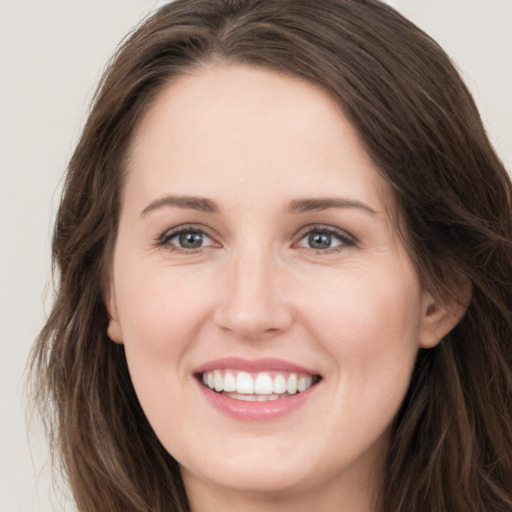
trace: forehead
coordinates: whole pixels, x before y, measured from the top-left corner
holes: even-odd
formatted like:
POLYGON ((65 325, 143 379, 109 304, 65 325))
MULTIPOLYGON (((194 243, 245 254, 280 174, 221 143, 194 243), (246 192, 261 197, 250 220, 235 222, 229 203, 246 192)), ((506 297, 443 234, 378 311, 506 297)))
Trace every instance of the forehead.
POLYGON ((352 194, 382 206, 382 197, 390 198, 389 188, 379 174, 351 124, 336 101, 321 87, 295 77, 285 76, 266 70, 244 65, 210 65, 179 77, 161 91, 135 130, 128 161, 128 181, 138 192, 147 191, 155 194, 163 186, 172 188, 164 192, 210 196, 235 191, 240 195, 249 193, 255 197, 271 183, 281 192, 293 196, 302 196, 308 191, 314 195, 352 194))

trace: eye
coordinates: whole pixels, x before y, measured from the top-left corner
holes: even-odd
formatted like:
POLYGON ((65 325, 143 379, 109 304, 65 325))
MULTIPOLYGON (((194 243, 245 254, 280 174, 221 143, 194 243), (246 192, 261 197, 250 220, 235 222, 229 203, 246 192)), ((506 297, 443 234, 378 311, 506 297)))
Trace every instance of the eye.
POLYGON ((169 242, 182 248, 189 249, 193 249, 201 247, 205 241, 209 238, 200 231, 190 231, 186 232, 183 232, 176 235, 169 240, 169 242))
POLYGON ((332 252, 351 246, 355 245, 355 241, 351 236, 344 232, 335 228, 323 226, 319 226, 308 230, 300 239, 297 245, 299 246, 317 251, 332 252))
POLYGON ((196 227, 188 226, 181 226, 168 231, 161 236, 158 242, 158 245, 167 247, 172 250, 191 251, 207 247, 215 246, 216 244, 212 238, 205 233, 205 231, 196 227))

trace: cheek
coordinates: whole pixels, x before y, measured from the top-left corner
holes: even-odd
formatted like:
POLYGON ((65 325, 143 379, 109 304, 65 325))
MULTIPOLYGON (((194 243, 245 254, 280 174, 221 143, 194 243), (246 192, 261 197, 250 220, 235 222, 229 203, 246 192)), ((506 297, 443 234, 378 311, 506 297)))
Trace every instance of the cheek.
POLYGON ((204 316, 210 301, 208 290, 200 276, 184 272, 174 272, 170 269, 151 269, 145 272, 143 268, 135 274, 131 272, 131 278, 126 280, 118 279, 117 294, 117 301, 124 338, 124 342, 127 347, 136 346, 141 350, 159 357, 169 354, 179 353, 182 346, 190 342, 191 337, 201 325, 201 320, 204 316))
POLYGON ((397 270, 391 278, 391 273, 377 273, 373 275, 357 275, 331 283, 332 292, 314 300, 306 299, 310 303, 301 308, 307 316, 306 323, 322 347, 331 357, 334 372, 345 385, 339 387, 341 393, 353 393, 358 396, 364 395, 373 403, 375 397, 389 397, 399 403, 408 386, 418 347, 421 313, 421 296, 420 287, 412 273, 397 270))
POLYGON ((204 326, 210 300, 208 289, 198 275, 190 276, 186 273, 174 272, 169 268, 145 270, 143 266, 139 271, 128 273, 130 279, 118 279, 116 290, 119 318, 121 323, 126 356, 131 378, 141 404, 147 416, 154 425, 167 424, 169 420, 161 404, 169 404, 179 418, 187 414, 186 408, 181 409, 182 403, 174 398, 186 394, 186 384, 190 378, 191 365, 187 357, 200 336, 200 331, 204 326))
MULTIPOLYGON (((319 301, 311 301, 307 309, 308 315, 305 321, 317 342, 330 357, 331 367, 328 378, 333 385, 326 386, 331 392, 329 403, 338 405, 330 409, 319 428, 330 433, 332 453, 346 453, 344 444, 349 442, 351 446, 348 458, 368 450, 370 445, 385 435, 407 392, 417 352, 417 338, 419 326, 420 295, 417 287, 408 282, 391 288, 386 280, 368 279, 361 276, 356 281, 344 280, 343 293, 336 293, 319 301), (345 435, 340 438, 339 432, 345 435)), ((328 451, 322 455, 336 466, 341 462, 328 451)))
POLYGON ((170 272, 141 272, 126 283, 126 287, 118 286, 120 318, 123 331, 125 352, 131 380, 144 413, 159 439, 166 439, 166 448, 174 454, 179 453, 180 447, 173 444, 173 439, 186 440, 190 435, 187 428, 190 411, 189 383, 191 365, 186 356, 199 337, 198 332, 204 316, 204 309, 197 305, 206 301, 208 297, 201 297, 203 287, 196 280, 189 280, 185 283, 181 283, 178 276, 169 277, 170 272))
POLYGON ((363 355, 368 350, 378 350, 404 344, 415 344, 419 332, 421 313, 421 288, 414 274, 404 265, 393 270, 393 267, 373 272, 361 272, 351 271, 339 274, 335 279, 331 279, 328 293, 309 295, 314 298, 303 310, 315 311, 310 315, 310 319, 322 317, 321 325, 333 335, 346 341, 342 344, 335 342, 334 347, 345 347, 348 351, 363 355))

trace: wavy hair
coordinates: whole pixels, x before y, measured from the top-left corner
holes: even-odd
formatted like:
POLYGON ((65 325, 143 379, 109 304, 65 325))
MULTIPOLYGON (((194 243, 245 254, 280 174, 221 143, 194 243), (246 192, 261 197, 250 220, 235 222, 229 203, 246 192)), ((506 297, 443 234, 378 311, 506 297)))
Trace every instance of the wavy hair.
POLYGON ((33 391, 44 417, 53 450, 81 512, 157 512, 190 510, 177 461, 160 444, 144 415, 132 387, 122 346, 108 340, 104 295, 117 228, 126 157, 133 130, 161 89, 181 74, 215 60, 257 66, 318 83, 336 99, 352 123, 382 176, 391 185, 406 225, 408 249, 422 280, 440 295, 451 292, 456 278, 470 280, 473 296, 463 319, 437 347, 419 352, 407 396, 391 428, 391 441, 383 475, 379 512, 503 512, 512 510, 512 188, 509 176, 490 145, 472 97, 447 56, 433 40, 390 7, 374 0, 176 0, 154 13, 124 41, 109 64, 99 86, 80 139, 69 164, 54 233, 52 252, 57 285, 54 307, 34 347, 31 362, 33 391))

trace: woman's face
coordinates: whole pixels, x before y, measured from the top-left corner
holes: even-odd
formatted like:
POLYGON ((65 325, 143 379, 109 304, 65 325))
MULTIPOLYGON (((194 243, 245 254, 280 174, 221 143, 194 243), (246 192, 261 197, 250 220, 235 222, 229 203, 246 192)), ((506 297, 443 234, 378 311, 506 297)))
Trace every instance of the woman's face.
POLYGON ((304 81, 249 67, 212 65, 178 79, 163 90, 135 132, 124 191, 108 304, 111 317, 108 334, 115 341, 124 344, 131 377, 144 412, 165 448, 180 462, 187 488, 227 492, 327 492, 328 488, 367 495, 386 445, 388 428, 406 392, 418 347, 431 344, 432 334, 426 320, 431 298, 423 289, 402 242, 395 232, 388 213, 395 208, 391 195, 346 117, 326 92, 304 81))

